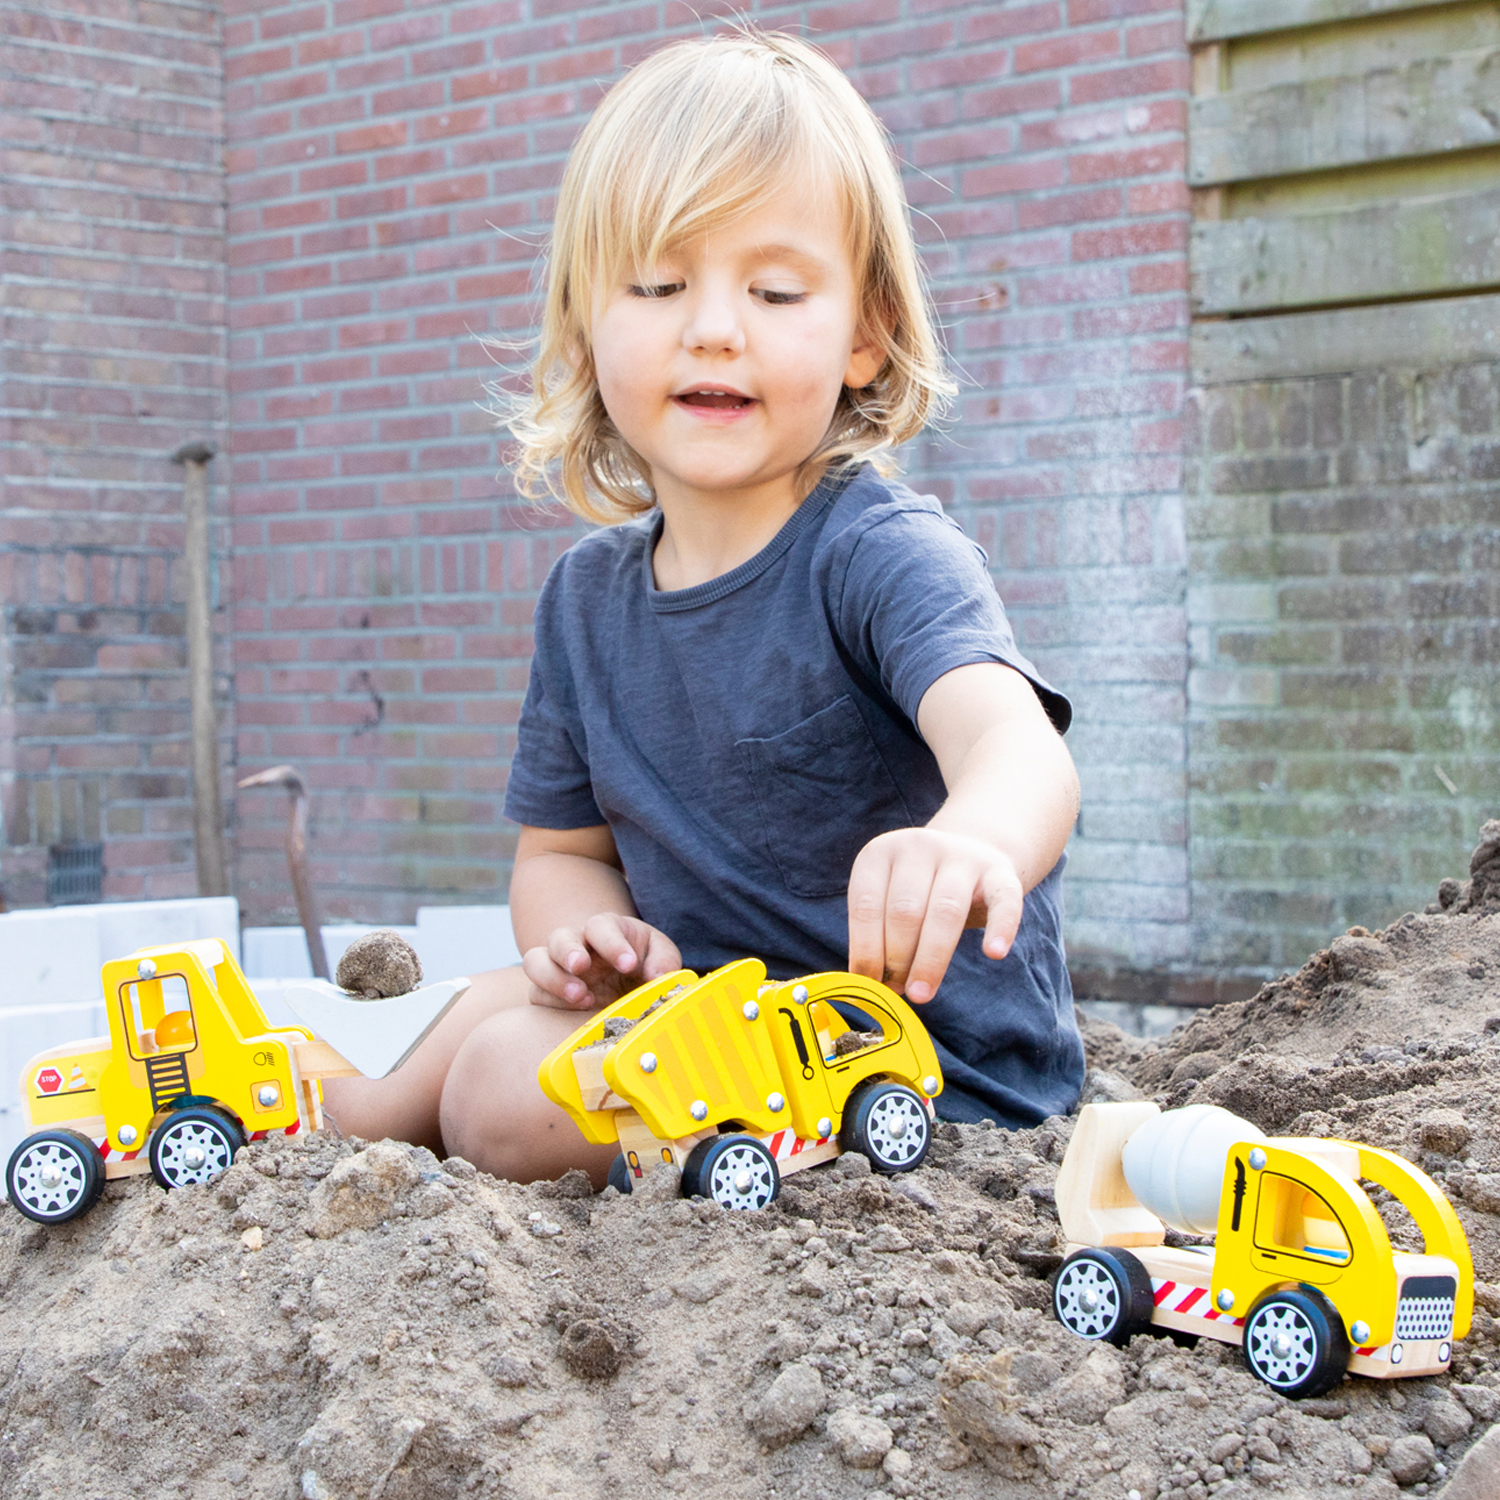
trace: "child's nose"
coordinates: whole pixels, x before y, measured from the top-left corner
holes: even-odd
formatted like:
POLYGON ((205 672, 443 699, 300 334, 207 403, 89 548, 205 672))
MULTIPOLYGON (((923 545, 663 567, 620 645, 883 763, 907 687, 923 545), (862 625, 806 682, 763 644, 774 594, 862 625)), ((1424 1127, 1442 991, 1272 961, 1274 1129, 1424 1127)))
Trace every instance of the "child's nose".
POLYGON ((684 334, 684 347, 697 352, 737 352, 744 348, 744 329, 731 297, 725 294, 703 290, 692 301, 684 334))

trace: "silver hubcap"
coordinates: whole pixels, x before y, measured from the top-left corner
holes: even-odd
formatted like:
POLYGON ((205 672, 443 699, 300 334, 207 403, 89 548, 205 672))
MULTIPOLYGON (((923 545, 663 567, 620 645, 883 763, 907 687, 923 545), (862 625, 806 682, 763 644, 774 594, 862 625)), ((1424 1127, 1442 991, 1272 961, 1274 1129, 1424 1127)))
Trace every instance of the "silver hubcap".
POLYGON ((189 1121, 165 1127, 158 1153, 158 1162, 163 1175, 176 1187, 208 1182, 227 1170, 232 1160, 232 1145, 222 1132, 201 1121, 189 1121))
POLYGON ((1316 1357, 1316 1335, 1311 1323, 1298 1307, 1287 1304, 1273 1304, 1254 1315, 1246 1331, 1246 1350, 1255 1374, 1272 1387, 1285 1388, 1298 1384, 1312 1371, 1316 1357))
POLYGON ((870 1150, 882 1165, 899 1168, 915 1160, 925 1144, 927 1129, 927 1115, 919 1101, 904 1092, 891 1091, 879 1097, 871 1107, 866 1118, 866 1134, 870 1150))
POLYGON ((1074 1334, 1091 1339, 1104 1338, 1114 1330, 1121 1316, 1121 1300, 1118 1286, 1102 1265, 1092 1259, 1084 1259, 1067 1264, 1057 1278, 1055 1304, 1060 1322, 1074 1334))
POLYGON ((74 1151, 56 1142, 42 1142, 27 1149, 18 1160, 13 1175, 12 1189, 19 1201, 35 1213, 47 1217, 61 1216, 78 1205, 86 1190, 84 1163, 74 1151))
POLYGON ((766 1207, 772 1199, 774 1186, 773 1164, 768 1155, 758 1146, 745 1142, 725 1148, 713 1163, 709 1176, 707 1196, 728 1210, 756 1210, 766 1207))

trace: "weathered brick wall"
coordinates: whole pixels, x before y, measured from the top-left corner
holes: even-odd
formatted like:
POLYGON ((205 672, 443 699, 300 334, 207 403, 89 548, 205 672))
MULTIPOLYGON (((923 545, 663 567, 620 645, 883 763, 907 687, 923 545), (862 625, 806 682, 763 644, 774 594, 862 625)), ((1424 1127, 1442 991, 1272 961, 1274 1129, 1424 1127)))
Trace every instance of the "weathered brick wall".
MULTIPOLYGON (((490 899, 503 890, 514 837, 498 812, 528 656, 531 600, 571 528, 516 507, 499 464, 500 439, 474 404, 493 369, 472 334, 530 332, 553 190, 572 139, 607 84, 670 35, 697 35, 725 6, 528 0, 432 6, 389 0, 273 5, 236 0, 227 7, 238 748, 242 770, 291 758, 315 786, 315 872, 335 911, 391 919, 430 899, 490 899)), ((807 33, 844 66, 893 131, 965 398, 951 435, 914 445, 910 482, 941 495, 988 549, 1025 646, 1079 704, 1073 746, 1085 773, 1086 805, 1071 891, 1076 949, 1096 964, 1149 965, 1186 956, 1180 415, 1185 362, 1183 131, 1186 63, 1176 0, 979 4, 867 1, 744 8, 757 22, 807 33)), ((277 799, 241 794, 239 892, 250 914, 287 913, 277 799)))
POLYGON ((0 891, 12 905, 44 900, 47 846, 60 841, 104 842, 107 897, 194 894, 181 594, 181 474, 167 456, 188 439, 221 440, 225 408, 221 59, 217 6, 200 0, 28 0, 0 11, 6 49, 5 110, 0 116, 3 271, 3 466, 0 514, 0 891))
POLYGON ((1433 899, 1439 878, 1465 874, 1464 857, 1483 819, 1496 814, 1495 767, 1500 745, 1500 586, 1500 366, 1491 364, 1238 384, 1208 389, 1194 405, 1187 480, 1190 557, 1193 943, 1201 962, 1239 970, 1294 965, 1346 924, 1377 925, 1433 899))

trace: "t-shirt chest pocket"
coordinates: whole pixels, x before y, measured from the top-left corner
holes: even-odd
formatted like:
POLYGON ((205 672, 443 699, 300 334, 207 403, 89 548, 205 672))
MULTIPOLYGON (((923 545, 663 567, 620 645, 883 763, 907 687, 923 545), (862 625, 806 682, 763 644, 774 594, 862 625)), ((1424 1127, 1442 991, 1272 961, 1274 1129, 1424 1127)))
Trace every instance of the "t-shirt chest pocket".
POLYGON ((769 853, 791 894, 811 898, 844 894, 855 856, 877 834, 912 825, 909 810, 853 700, 847 694, 778 735, 735 742, 746 763, 769 853))

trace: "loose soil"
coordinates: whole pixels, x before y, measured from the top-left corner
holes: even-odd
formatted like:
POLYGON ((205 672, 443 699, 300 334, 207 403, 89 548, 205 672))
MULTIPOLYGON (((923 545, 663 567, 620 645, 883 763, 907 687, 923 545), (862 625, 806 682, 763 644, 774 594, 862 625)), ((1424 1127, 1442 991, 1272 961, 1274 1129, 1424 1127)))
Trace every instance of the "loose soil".
POLYGON ((930 1500, 1246 1500, 1263 1495, 1391 1500, 1400 1493, 1481 1500, 1500 1489, 1500 828, 1487 824, 1467 882, 1444 882, 1435 905, 1372 935, 1358 928, 1250 1000, 1208 1012, 1155 1045, 1091 1023, 1088 1098, 1154 1097, 1165 1106, 1217 1102, 1273 1133, 1343 1135, 1395 1149, 1421 1164, 1450 1195, 1469 1235, 1480 1285, 1474 1326, 1447 1377, 1386 1383, 1350 1378, 1322 1400, 1288 1403, 1248 1376, 1231 1347, 1141 1336, 1125 1352, 1071 1338, 1050 1318, 1048 1278, 1062 1259, 1052 1186, 1073 1122, 1061 1117, 1022 1133, 944 1124, 921 1171, 887 1180, 854 1157, 790 1178, 770 1211, 742 1215, 678 1198, 666 1170, 633 1196, 594 1195, 582 1175, 522 1188, 402 1145, 314 1136, 254 1144, 215 1185, 165 1194, 143 1178, 112 1184, 86 1219, 51 1231, 0 1210, 0 1496, 223 1500, 427 1500, 463 1496, 608 1500, 686 1493, 704 1500, 915 1496, 930 1500))

